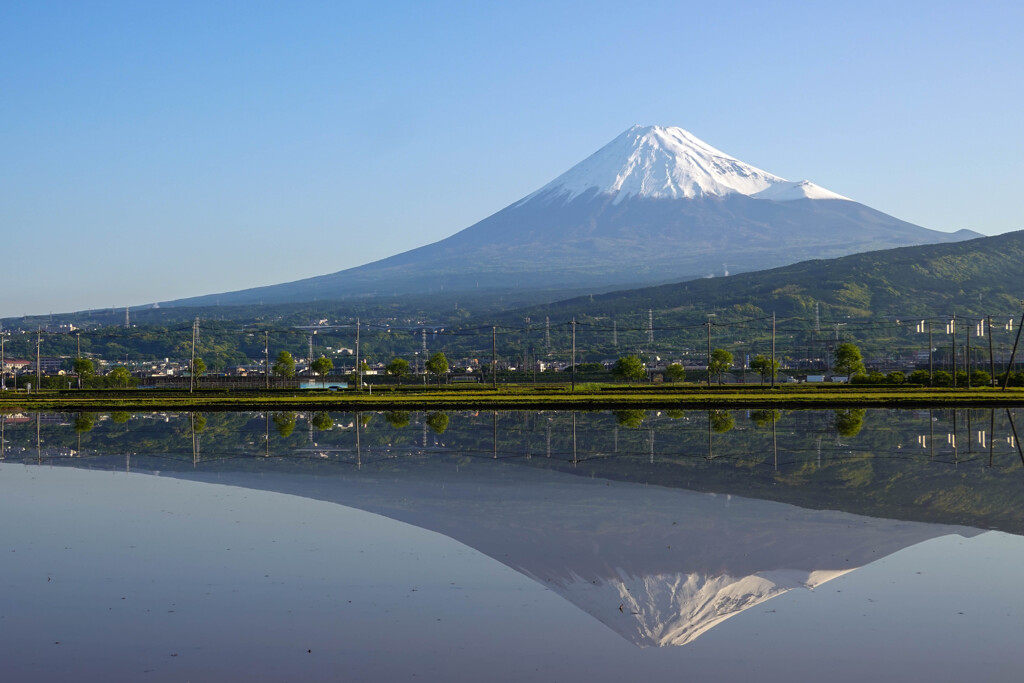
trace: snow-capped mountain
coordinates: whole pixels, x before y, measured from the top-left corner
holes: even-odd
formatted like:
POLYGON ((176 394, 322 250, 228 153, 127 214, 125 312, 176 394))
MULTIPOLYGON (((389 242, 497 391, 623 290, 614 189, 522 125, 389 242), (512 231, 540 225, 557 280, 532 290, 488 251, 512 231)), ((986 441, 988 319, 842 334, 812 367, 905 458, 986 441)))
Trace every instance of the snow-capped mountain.
POLYGON ((967 239, 980 236, 965 229, 953 234, 934 231, 901 221, 807 181, 789 181, 745 163, 705 143, 681 128, 635 126, 536 192, 444 240, 359 267, 295 282, 171 302, 178 305, 271 303, 465 291, 533 291, 567 295, 670 282, 770 268, 816 258, 829 258, 870 250, 967 239))
POLYGON ((602 149, 523 200, 524 203, 537 196, 556 197, 563 200, 570 200, 590 192, 614 196, 613 204, 632 197, 659 199, 691 199, 697 197, 722 197, 732 194, 782 201, 810 198, 815 199, 848 199, 806 181, 794 183, 745 163, 718 150, 679 127, 634 126, 616 138, 602 149))

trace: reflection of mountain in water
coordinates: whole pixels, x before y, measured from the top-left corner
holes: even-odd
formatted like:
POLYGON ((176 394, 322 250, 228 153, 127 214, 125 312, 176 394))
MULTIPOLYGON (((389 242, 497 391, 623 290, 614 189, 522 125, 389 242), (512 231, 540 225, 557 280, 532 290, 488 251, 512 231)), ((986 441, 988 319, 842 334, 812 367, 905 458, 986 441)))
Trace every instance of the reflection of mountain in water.
POLYGON ((356 472, 324 479, 305 475, 234 473, 175 473, 183 478, 280 492, 344 504, 432 530, 459 541, 539 581, 639 646, 683 645, 732 616, 797 587, 812 588, 891 553, 932 538, 953 533, 972 535, 979 532, 969 528, 870 518, 841 512, 808 510, 781 503, 581 478, 559 473, 498 465, 461 471, 447 462, 412 471, 382 473, 356 472))

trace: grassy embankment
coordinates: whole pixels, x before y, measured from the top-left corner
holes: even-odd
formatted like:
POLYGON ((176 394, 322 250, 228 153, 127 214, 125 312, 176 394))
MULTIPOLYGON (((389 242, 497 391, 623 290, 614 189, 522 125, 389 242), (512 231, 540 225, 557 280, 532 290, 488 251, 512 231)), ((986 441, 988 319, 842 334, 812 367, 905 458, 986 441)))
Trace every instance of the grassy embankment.
POLYGON ((362 410, 576 409, 767 408, 998 406, 1024 405, 1024 389, 934 389, 921 387, 817 385, 783 386, 779 387, 741 386, 706 387, 691 384, 657 386, 585 385, 572 392, 567 385, 501 385, 496 390, 481 385, 434 388, 412 387, 376 389, 371 393, 302 390, 229 392, 225 390, 201 389, 193 393, 176 390, 150 390, 42 391, 31 395, 0 392, 0 412, 47 410, 53 411, 158 410, 332 410, 339 411, 362 410))

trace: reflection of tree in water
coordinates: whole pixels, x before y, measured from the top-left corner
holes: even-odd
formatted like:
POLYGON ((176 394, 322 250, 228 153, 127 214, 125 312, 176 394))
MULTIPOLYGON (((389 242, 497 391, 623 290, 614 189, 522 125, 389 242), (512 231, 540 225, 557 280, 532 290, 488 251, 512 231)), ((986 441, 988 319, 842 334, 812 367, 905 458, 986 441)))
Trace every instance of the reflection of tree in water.
POLYGON ((296 425, 296 414, 292 412, 286 413, 274 413, 272 420, 278 433, 282 437, 288 437, 293 431, 296 425))
POLYGON ((74 419, 73 424, 74 430, 78 433, 83 433, 91 431, 94 427, 96 423, 96 418, 94 414, 90 413, 79 413, 74 419))
POLYGON ((311 424, 316 428, 321 431, 327 430, 333 427, 334 421, 327 412, 318 412, 311 418, 311 424))
POLYGON ((204 415, 200 414, 194 414, 192 421, 192 427, 195 432, 200 432, 204 431, 207 425, 207 419, 204 415))
POLYGON ((434 433, 439 435, 444 433, 447 429, 449 425, 449 416, 443 412, 435 412, 428 415, 425 420, 426 423, 434 433))
POLYGON ((130 413, 123 411, 115 411, 110 414, 110 417, 113 423, 118 424, 123 424, 127 422, 130 418, 130 413))
POLYGON ((729 411, 723 410, 714 410, 709 412, 709 419, 712 430, 716 433, 724 433, 733 429, 735 425, 735 421, 733 416, 729 411))
POLYGON ((617 410, 613 412, 616 417, 618 425, 629 428, 639 428, 646 418, 646 411, 637 409, 629 409, 627 410, 617 410))
POLYGON ((835 411, 835 427, 840 437, 851 438, 857 435, 862 430, 866 409, 841 409, 835 411))
POLYGON ((384 413, 384 417, 387 423, 393 428, 400 429, 409 425, 410 421, 410 413, 407 411, 392 411, 384 413))
POLYGON ((674 420, 683 418, 685 415, 685 410, 673 409, 665 411, 665 415, 669 418, 674 420))
POLYGON ((750 418, 753 423, 759 427, 766 427, 778 422, 782 416, 782 412, 778 410, 758 410, 751 413, 750 418))

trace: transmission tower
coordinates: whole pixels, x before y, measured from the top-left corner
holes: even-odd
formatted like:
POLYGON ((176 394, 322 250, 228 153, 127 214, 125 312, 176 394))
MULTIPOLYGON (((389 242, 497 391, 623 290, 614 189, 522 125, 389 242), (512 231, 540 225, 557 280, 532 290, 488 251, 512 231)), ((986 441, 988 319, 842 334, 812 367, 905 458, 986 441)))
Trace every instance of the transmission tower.
POLYGON ((125 328, 129 328, 130 326, 130 319, 129 308, 127 305, 125 308, 125 328))
POLYGON ((546 350, 549 354, 551 351, 550 325, 550 318, 546 316, 545 319, 545 344, 546 350))
POLYGON ((648 340, 649 344, 653 344, 654 339, 653 316, 653 310, 649 308, 648 313, 648 327, 647 332, 648 340))
POLYGON ((618 348, 617 329, 617 323, 613 320, 613 330, 612 339, 613 347, 618 348))

